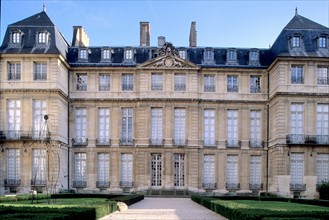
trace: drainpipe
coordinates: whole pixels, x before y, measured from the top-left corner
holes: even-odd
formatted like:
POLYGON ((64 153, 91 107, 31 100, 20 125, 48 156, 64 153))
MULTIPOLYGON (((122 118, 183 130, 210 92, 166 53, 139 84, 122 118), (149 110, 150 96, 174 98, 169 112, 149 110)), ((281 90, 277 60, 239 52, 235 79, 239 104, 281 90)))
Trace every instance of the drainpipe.
MULTIPOLYGON (((267 103, 267 138, 266 143, 267 141, 266 152, 266 193, 268 193, 269 183, 269 124, 270 118, 269 120, 270 115, 269 110, 269 103, 267 103)), ((269 94, 270 90, 269 89, 270 83, 270 79, 269 72, 267 72, 268 77, 267 80, 267 101, 269 101, 269 94)))
POLYGON ((68 147, 68 163, 67 168, 68 172, 67 176, 68 192, 70 192, 70 140, 70 130, 69 121, 70 123, 69 117, 70 99, 70 71, 68 71, 68 98, 67 115, 67 133, 68 143, 67 141, 68 147))

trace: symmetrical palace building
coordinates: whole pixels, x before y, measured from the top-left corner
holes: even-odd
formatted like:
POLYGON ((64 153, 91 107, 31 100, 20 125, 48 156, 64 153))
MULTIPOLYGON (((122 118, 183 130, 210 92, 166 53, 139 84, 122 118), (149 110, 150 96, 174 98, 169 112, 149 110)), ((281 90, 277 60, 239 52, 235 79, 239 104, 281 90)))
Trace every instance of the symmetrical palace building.
POLYGON ((160 195, 186 195, 192 193, 204 193, 217 195, 268 192, 286 196, 318 197, 317 187, 324 181, 329 181, 329 28, 314 22, 296 13, 278 36, 274 44, 268 49, 247 48, 197 47, 196 22, 191 22, 189 47, 176 47, 159 36, 157 46, 150 46, 150 23, 140 21, 140 46, 110 46, 90 47, 88 36, 81 26, 73 27, 73 43, 69 44, 44 11, 8 26, 0 51, 0 194, 25 193, 35 190, 42 192, 55 192, 62 191, 120 193, 124 192, 160 195))

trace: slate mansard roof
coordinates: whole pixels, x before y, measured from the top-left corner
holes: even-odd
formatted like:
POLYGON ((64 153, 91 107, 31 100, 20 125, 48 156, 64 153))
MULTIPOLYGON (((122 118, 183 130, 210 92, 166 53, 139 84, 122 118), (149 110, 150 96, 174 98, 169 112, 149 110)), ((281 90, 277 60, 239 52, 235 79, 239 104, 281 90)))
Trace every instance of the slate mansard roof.
MULTIPOLYGON (((7 54, 61 54, 68 62, 72 67, 87 66, 136 66, 149 60, 156 58, 160 48, 156 47, 113 47, 109 46, 103 47, 76 47, 70 46, 45 12, 45 10, 30 17, 9 25, 6 32, 2 45, 0 48, 0 53, 7 54), (36 46, 36 33, 46 31, 49 35, 49 40, 46 47, 40 47, 36 46), (11 46, 10 42, 11 32, 19 31, 23 34, 20 48, 11 46), (124 57, 124 52, 127 48, 134 51, 134 57, 133 62, 125 62, 124 57), (111 50, 111 59, 105 62, 102 58, 102 50, 106 48, 111 50), (78 57, 80 49, 87 49, 88 53, 88 59, 82 61, 78 57)), ((318 41, 319 37, 325 37, 328 42, 329 36, 329 28, 314 22, 296 13, 292 19, 281 32, 270 49, 243 48, 200 47, 176 47, 177 51, 182 50, 186 51, 187 60, 203 68, 220 67, 266 68, 278 57, 329 57, 328 45, 324 48, 318 48, 318 41), (229 50, 235 50, 237 58, 234 64, 227 62, 227 54, 229 50), (292 47, 290 39, 295 36, 299 36, 301 40, 301 46, 297 48, 292 47), (256 51, 259 55, 259 62, 253 63, 249 62, 250 51, 256 51), (204 62, 204 53, 208 50, 213 51, 214 58, 212 62, 204 62)))

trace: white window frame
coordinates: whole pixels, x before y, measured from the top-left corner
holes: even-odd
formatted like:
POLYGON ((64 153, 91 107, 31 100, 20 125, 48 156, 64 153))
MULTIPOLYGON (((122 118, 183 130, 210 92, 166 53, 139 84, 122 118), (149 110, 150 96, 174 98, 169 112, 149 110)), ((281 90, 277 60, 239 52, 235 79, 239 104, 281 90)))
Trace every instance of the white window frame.
POLYGON ((151 186, 154 187, 161 187, 162 185, 162 154, 158 153, 152 153, 151 156, 151 186))
POLYGON ((329 104, 317 104, 317 143, 320 144, 329 144, 329 104))
POLYGON ((122 74, 121 78, 122 80, 122 91, 133 91, 134 85, 134 75, 132 74, 122 74))
POLYGON ((111 78, 109 74, 99 74, 99 91, 110 91, 110 86, 111 78))
POLYGON ((74 183, 75 183, 74 185, 79 187, 82 186, 86 186, 87 176, 87 174, 86 153, 75 153, 74 156, 74 183))
POLYGON ((261 77, 259 76, 250 76, 250 93, 261 93, 261 80, 260 82, 261 77))
POLYGON ((20 182, 20 150, 18 149, 7 149, 7 173, 6 171, 7 184, 12 185, 17 185, 18 182, 20 182))
POLYGON ((21 33, 17 32, 13 32, 12 35, 12 42, 13 44, 17 44, 21 43, 21 33))
POLYGON ((301 39, 301 37, 299 36, 293 36, 292 39, 292 47, 297 48, 295 47, 300 47, 301 39))
POLYGON ((258 62, 259 60, 259 52, 254 50, 253 50, 249 52, 249 58, 250 62, 258 62))
POLYGON ((186 74, 174 74, 174 91, 186 91, 186 74))
POLYGON ((320 85, 328 85, 329 83, 329 79, 328 66, 317 66, 317 84, 320 85))
POLYGON ((203 174, 203 187, 207 189, 208 188, 216 188, 216 183, 215 164, 215 155, 210 154, 206 154, 204 155, 203 174))
POLYGON ((179 50, 179 57, 182 59, 186 59, 187 51, 185 50, 179 50))
POLYGON ((111 59, 111 49, 103 49, 102 52, 102 60, 106 60, 106 61, 111 59))
POLYGON ((211 49, 205 49, 203 56, 204 62, 207 63, 213 63, 214 59, 214 51, 211 49))
POLYGON ((133 109, 131 108, 124 108, 122 109, 121 132, 121 144, 125 144, 129 145, 133 144, 133 109))
POLYGON ((21 63, 19 62, 8 62, 8 80, 20 80, 21 78, 21 63))
POLYGON ((229 189, 237 189, 239 188, 238 175, 238 155, 227 155, 226 168, 226 188, 229 189))
POLYGON ((133 61, 134 57, 134 50, 132 49, 125 49, 124 54, 124 59, 126 62, 129 61, 133 61))
POLYGON ((238 80, 238 76, 236 75, 227 75, 227 92, 237 92, 239 91, 238 80))
POLYGON ((123 187, 132 187, 133 185, 133 155, 128 153, 122 153, 121 156, 120 181, 120 185, 123 187))
POLYGON ((151 89, 152 91, 163 90, 163 74, 157 73, 152 73, 151 76, 151 89))
POLYGON ((290 110, 290 142, 292 143, 299 144, 297 143, 303 144, 304 142, 304 116, 303 118, 304 112, 304 108, 302 103, 291 103, 290 110))
POLYGON ((48 131, 46 126, 44 117, 47 113, 46 105, 46 101, 44 100, 33 100, 33 138, 38 139, 44 139, 48 137, 48 131))
POLYGON ((76 108, 75 111, 75 143, 78 144, 87 144, 87 109, 85 108, 76 108))
POLYGON ((204 75, 204 92, 215 92, 215 76, 213 75, 204 75))
POLYGON ((322 36, 318 38, 318 44, 319 48, 326 48, 327 46, 327 37, 322 36))
POLYGON ((21 104, 20 100, 7 100, 7 123, 8 133, 7 135, 9 139, 18 139, 20 138, 20 134, 21 116, 21 104))
POLYGON ((108 108, 99 108, 98 111, 98 135, 97 144, 100 145, 109 145, 110 143, 110 109, 108 108))
POLYGON ((238 127, 239 129, 238 122, 238 110, 227 110, 227 147, 239 147, 239 143, 238 134, 239 136, 238 127))
POLYGON ((237 51, 233 49, 234 50, 230 49, 232 50, 228 50, 227 53, 227 62, 231 63, 232 62, 236 62, 237 60, 237 51))
POLYGON ((79 52, 79 60, 87 60, 88 58, 88 49, 80 49, 79 52))
POLYGON ((216 145, 215 134, 215 110, 211 109, 205 109, 204 112, 204 145, 207 146, 214 146, 216 145))
POLYGON ((290 153, 290 188, 293 190, 300 190, 304 189, 304 153, 290 153))
POLYGON ((250 156, 249 173, 249 188, 252 189, 256 189, 260 190, 261 188, 261 156, 257 155, 252 155, 250 156))
POLYGON ((186 143, 186 136, 185 132, 186 128, 186 109, 180 108, 175 108, 174 111, 174 145, 185 145, 186 143))
POLYGON ((150 141, 152 145, 162 145, 163 143, 163 109, 161 108, 151 108, 151 139, 150 141))
POLYGON ((46 185, 46 178, 47 170, 46 159, 47 153, 46 149, 32 149, 32 178, 31 185, 46 185))
POLYGON ((259 110, 251 110, 250 113, 250 147, 260 147, 262 146, 261 135, 261 111, 259 110))
POLYGON ((110 185, 109 178, 110 180, 110 158, 109 153, 98 153, 97 156, 97 184, 95 184, 99 187, 109 187, 110 185))
POLYGON ((329 154, 327 153, 318 153, 317 156, 317 184, 318 186, 323 183, 329 182, 329 154))
POLYGON ((175 153, 174 156, 174 186, 175 188, 184 187, 185 185, 185 154, 175 153))
POLYGON ((304 84, 303 70, 303 66, 301 65, 292 65, 291 68, 291 84, 304 84))
POLYGON ((88 85, 88 75, 85 73, 77 73, 77 78, 76 91, 87 91, 88 85))
POLYGON ((48 34, 45 32, 39 32, 38 35, 38 39, 37 37, 38 41, 38 44, 46 44, 48 40, 48 34))
POLYGON ((34 65, 34 80, 47 80, 47 63, 43 62, 35 62, 34 65))

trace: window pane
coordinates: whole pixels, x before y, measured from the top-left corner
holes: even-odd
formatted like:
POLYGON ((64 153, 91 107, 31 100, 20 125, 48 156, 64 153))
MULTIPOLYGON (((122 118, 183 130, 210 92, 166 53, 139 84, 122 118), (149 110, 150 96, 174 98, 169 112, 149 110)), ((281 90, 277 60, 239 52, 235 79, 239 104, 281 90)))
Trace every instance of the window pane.
POLYGON ((174 143, 178 145, 185 145, 185 126, 186 122, 185 121, 185 113, 186 115, 185 109, 174 109, 174 143))
POLYGON ((161 186, 162 184, 162 154, 151 154, 151 186, 161 186))
POLYGON ((184 186, 185 184, 185 154, 174 154, 174 186, 184 186))

